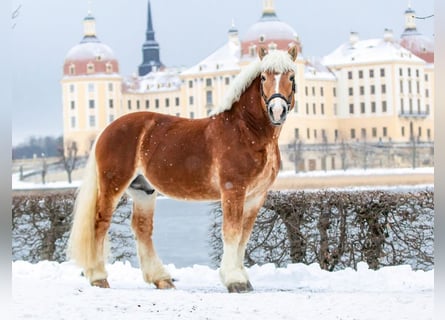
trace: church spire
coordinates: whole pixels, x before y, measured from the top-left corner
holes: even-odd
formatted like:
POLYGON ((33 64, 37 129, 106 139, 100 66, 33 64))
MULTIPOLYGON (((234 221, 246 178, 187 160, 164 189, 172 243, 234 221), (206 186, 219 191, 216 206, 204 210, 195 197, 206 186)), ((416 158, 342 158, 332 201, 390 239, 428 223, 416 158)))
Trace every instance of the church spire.
POLYGON ((155 34, 153 26, 150 1, 148 0, 147 11, 147 21, 146 38, 142 48, 143 57, 143 61, 139 68, 138 72, 139 76, 143 76, 149 73, 154 70, 161 68, 163 65, 160 60, 160 48, 158 44, 155 39, 155 34))

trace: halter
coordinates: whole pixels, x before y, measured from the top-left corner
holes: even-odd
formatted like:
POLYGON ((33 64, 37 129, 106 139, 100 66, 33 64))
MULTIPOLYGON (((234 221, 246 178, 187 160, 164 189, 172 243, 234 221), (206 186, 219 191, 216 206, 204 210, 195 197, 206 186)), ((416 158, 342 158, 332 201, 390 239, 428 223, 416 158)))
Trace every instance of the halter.
POLYGON ((292 84, 292 90, 289 96, 286 98, 283 94, 279 93, 276 93, 272 94, 268 99, 267 97, 264 93, 263 87, 263 83, 261 81, 260 89, 261 95, 264 101, 266 106, 268 106, 270 102, 271 101, 276 98, 279 98, 285 101, 287 106, 287 112, 290 110, 292 102, 292 97, 295 93, 295 81, 293 81, 292 84))

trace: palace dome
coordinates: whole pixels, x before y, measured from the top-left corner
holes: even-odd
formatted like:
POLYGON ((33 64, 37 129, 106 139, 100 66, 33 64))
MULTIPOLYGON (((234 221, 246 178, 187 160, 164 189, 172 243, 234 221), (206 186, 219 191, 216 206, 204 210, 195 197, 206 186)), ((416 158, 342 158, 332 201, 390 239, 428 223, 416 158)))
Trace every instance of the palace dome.
POLYGON ((95 28, 95 19, 89 14, 84 20, 84 36, 81 42, 70 49, 65 57, 63 72, 65 76, 70 76, 89 75, 105 73, 108 74, 120 72, 118 62, 111 48, 107 45, 103 43, 96 37, 95 28))
POLYGON ((409 6, 405 13, 405 29, 401 36, 399 44, 406 49, 410 51, 415 55, 422 59, 428 63, 434 63, 434 44, 433 40, 428 37, 423 35, 417 30, 416 23, 416 18, 415 11, 409 6))
POLYGON ((401 37, 400 41, 400 45, 428 63, 434 63, 434 42, 429 38, 421 34, 417 33, 410 34, 404 33, 401 37))
POLYGON ((259 21, 253 24, 247 31, 245 35, 241 38, 242 52, 243 55, 252 55, 258 46, 264 45, 270 47, 274 47, 277 49, 286 50, 293 45, 297 45, 301 52, 301 47, 297 32, 288 24, 280 20, 276 15, 273 0, 265 0, 264 3, 263 13, 259 21))

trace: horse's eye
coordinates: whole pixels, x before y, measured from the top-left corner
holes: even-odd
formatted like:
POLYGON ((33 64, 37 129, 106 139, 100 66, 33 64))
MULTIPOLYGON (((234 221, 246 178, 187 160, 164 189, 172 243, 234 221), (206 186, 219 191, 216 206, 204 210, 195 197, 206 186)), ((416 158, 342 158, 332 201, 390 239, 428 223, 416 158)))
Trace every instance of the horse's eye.
POLYGON ((289 80, 293 82, 295 80, 295 76, 293 75, 291 75, 289 79, 289 80))
POLYGON ((266 81, 266 77, 263 75, 261 75, 261 81, 264 82, 266 81))

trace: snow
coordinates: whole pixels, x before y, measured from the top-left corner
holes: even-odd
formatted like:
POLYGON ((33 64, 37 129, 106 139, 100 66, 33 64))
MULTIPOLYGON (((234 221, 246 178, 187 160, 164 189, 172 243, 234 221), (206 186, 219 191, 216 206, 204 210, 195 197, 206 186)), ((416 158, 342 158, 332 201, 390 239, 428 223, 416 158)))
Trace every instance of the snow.
POLYGON ((341 45, 331 53, 326 56, 322 59, 322 64, 331 67, 354 64, 367 63, 373 63, 389 61, 399 61, 423 63, 425 62, 413 54, 412 53, 395 42, 387 41, 383 39, 367 39, 358 41, 352 45, 348 42, 341 45))
MULTIPOLYGON (((278 177, 286 178, 287 177, 318 177, 341 176, 357 176, 380 175, 397 175, 420 174, 434 174, 434 167, 422 167, 418 168, 397 168, 365 169, 332 170, 326 171, 312 171, 295 173, 294 171, 279 171, 278 177)), ((19 180, 19 173, 14 173, 12 176, 12 189, 15 190, 48 189, 67 188, 76 188, 80 186, 81 182, 80 180, 74 180, 70 185, 65 181, 50 182, 45 184, 22 181, 19 180)))
POLYGON ((255 290, 246 294, 229 294, 219 281, 218 270, 202 265, 178 268, 172 264, 166 265, 175 280, 176 290, 161 291, 143 282, 139 269, 134 268, 128 263, 117 262, 108 266, 110 289, 92 288, 80 274, 80 269, 71 262, 60 263, 44 261, 34 264, 18 261, 12 263, 12 294, 14 319, 133 319, 149 319, 154 316, 158 319, 305 319, 432 319, 434 271, 414 271, 408 266, 386 267, 377 271, 369 270, 364 263, 359 264, 357 272, 351 269, 334 272, 323 271, 316 265, 291 264, 284 268, 277 268, 273 265, 254 266, 247 270, 255 290))
MULTIPOLYGON (((92 288, 81 275, 81 270, 71 261, 61 263, 44 261, 34 264, 23 261, 14 261, 12 265, 12 296, 14 319, 108 319, 149 319, 154 316, 158 319, 295 319, 334 319, 384 320, 405 319, 433 319, 434 271, 415 271, 406 265, 382 268, 376 271, 368 269, 366 263, 359 263, 357 270, 349 269, 332 272, 321 270, 319 265, 290 264, 283 268, 277 268, 271 264, 253 266, 247 269, 254 291, 246 294, 229 294, 220 282, 218 269, 204 265, 172 263, 165 265, 175 280, 176 289, 164 291, 158 290, 144 282, 139 269, 132 267, 130 262, 116 262, 107 266, 111 289, 92 288)), ((296 173, 290 172, 279 172, 282 177, 383 174, 434 174, 434 168, 413 169, 378 169, 296 173)), ((12 174, 12 189, 58 188, 67 186, 66 182, 49 183, 44 185, 18 181, 18 174, 12 174)), ((176 251, 181 250, 174 244, 169 250, 176 251)), ((78 186, 81 181, 74 181, 72 186, 78 186)))

